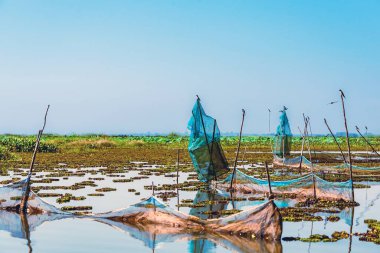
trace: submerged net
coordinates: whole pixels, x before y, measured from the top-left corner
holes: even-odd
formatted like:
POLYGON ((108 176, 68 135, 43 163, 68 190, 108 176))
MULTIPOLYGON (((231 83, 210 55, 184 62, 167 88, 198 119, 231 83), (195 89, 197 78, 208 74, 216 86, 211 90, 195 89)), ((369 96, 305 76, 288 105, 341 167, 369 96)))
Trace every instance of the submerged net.
MULTIPOLYGON (((358 166, 352 165, 352 169, 354 170, 363 171, 380 171, 380 167, 370 167, 358 166)), ((333 167, 333 168, 340 169, 349 169, 349 164, 341 164, 343 165, 338 165, 333 167)))
POLYGON ((148 199, 137 204, 133 205, 128 208, 91 216, 100 221, 107 219, 117 222, 128 224, 146 231, 159 231, 164 234, 170 234, 209 231, 215 233, 239 234, 254 235, 259 238, 265 238, 277 240, 281 238, 282 231, 281 222, 281 216, 275 204, 271 201, 266 203, 249 209, 237 214, 228 216, 224 218, 207 220, 202 220, 197 217, 177 211, 167 206, 153 196, 148 199))
POLYGON ((275 165, 288 167, 295 168, 299 168, 301 164, 301 168, 305 168, 309 169, 312 168, 312 162, 307 159, 306 157, 302 156, 300 156, 292 158, 285 158, 287 157, 282 158, 276 155, 274 155, 273 160, 273 164, 275 165))
MULTIPOLYGON (((0 210, 16 210, 20 206, 22 198, 25 193, 25 189, 28 182, 29 178, 0 187, 0 210)), ((28 209, 32 209, 36 212, 41 212, 58 213, 63 214, 65 213, 58 208, 44 201, 39 197, 32 190, 29 195, 28 205, 28 209)))
POLYGON ((191 131, 188 149, 199 180, 203 182, 208 182, 212 180, 216 180, 229 171, 228 164, 220 143, 220 132, 216 120, 206 114, 198 98, 192 110, 192 116, 188 124, 188 129, 191 131))
MULTIPOLYGON (((278 181, 271 181, 272 192, 276 194, 296 194, 300 198, 314 197, 314 187, 316 197, 322 199, 329 199, 336 200, 341 199, 351 201, 351 182, 350 180, 343 182, 329 182, 312 173, 311 173, 304 176, 290 180, 278 181)), ((234 182, 237 190, 241 191, 259 193, 265 193, 269 192, 269 185, 267 179, 260 179, 253 176, 250 176, 237 169, 234 182)), ((232 179, 232 173, 222 182, 224 183, 218 187, 229 187, 232 179)))
POLYGON ((47 213, 32 215, 24 215, 13 212, 9 212, 4 210, 0 210, 0 230, 5 231, 10 233, 12 237, 19 238, 27 238, 29 233, 35 230, 39 226, 46 222, 58 220, 63 219, 69 216, 60 214, 52 213, 47 213))
POLYGON ((290 154, 292 141, 292 135, 288 118, 286 113, 286 109, 285 107, 280 116, 280 124, 278 125, 274 139, 273 148, 273 153, 278 156, 283 157, 290 154))

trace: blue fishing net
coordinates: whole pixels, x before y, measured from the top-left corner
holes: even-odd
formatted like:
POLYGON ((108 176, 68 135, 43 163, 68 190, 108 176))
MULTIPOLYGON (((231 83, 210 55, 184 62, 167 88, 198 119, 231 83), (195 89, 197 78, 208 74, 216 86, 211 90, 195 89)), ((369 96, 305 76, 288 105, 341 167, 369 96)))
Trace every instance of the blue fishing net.
MULTIPOLYGON (((281 181, 271 181, 272 192, 278 194, 285 193, 289 194, 293 193, 301 197, 314 197, 314 184, 317 198, 326 199, 338 199, 351 200, 351 182, 350 180, 343 182, 330 182, 318 177, 315 173, 312 173, 293 179, 281 181)), ((249 189, 257 193, 262 193, 269 192, 269 187, 267 179, 260 179, 246 174, 239 170, 236 170, 236 174, 234 180, 235 185, 245 191, 249 189)), ((225 185, 229 186, 232 179, 232 173, 222 182, 225 185)), ((218 186, 223 187, 223 184, 218 186)))
POLYGON ((273 147, 273 153, 278 156, 283 157, 290 154, 291 148, 292 139, 292 135, 288 118, 286 112, 286 108, 283 108, 285 109, 281 111, 280 119, 280 123, 277 128, 274 140, 273 147))
MULTIPOLYGON (((352 165, 352 169, 354 170, 371 171, 380 171, 380 167, 370 167, 358 166, 352 165)), ((347 169, 349 168, 349 164, 341 164, 343 165, 338 165, 333 167, 333 168, 340 169, 347 169)))
POLYGON ((208 182, 212 180, 217 180, 223 175, 229 172, 229 167, 220 143, 220 132, 216 120, 206 114, 201 104, 198 98, 192 110, 192 116, 188 124, 188 128, 190 131, 190 138, 188 148, 193 164, 198 175, 198 179, 203 182, 208 182))

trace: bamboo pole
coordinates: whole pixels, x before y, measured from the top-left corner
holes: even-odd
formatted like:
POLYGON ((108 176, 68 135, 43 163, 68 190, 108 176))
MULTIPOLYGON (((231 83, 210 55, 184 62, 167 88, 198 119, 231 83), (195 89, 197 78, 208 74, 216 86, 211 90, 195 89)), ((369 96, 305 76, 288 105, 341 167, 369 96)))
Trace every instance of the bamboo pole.
POLYGON ((178 148, 177 153, 177 173, 176 177, 177 191, 177 207, 179 212, 179 191, 178 187, 179 183, 179 168, 180 164, 179 166, 180 160, 180 151, 178 148))
POLYGON ((269 190, 269 199, 273 199, 274 197, 271 186, 271 181, 269 171, 267 162, 265 160, 265 165, 267 177, 269 190))
POLYGON ((269 117, 269 123, 268 132, 270 135, 271 131, 271 111, 268 107, 269 117))
POLYGON ((26 186, 24 191, 20 205, 20 211, 27 214, 29 196, 31 191, 31 178, 33 171, 35 161, 37 153, 39 148, 41 137, 45 128, 46 124, 47 116, 50 106, 51 105, 48 105, 45 114, 44 119, 44 123, 42 128, 38 133, 34 149, 32 159, 30 165, 29 172, 27 178, 26 186))
POLYGON ((308 149, 309 157, 311 164, 311 168, 313 183, 313 196, 315 201, 317 201, 316 188, 316 183, 315 178, 314 169, 312 161, 311 151, 309 142, 308 137, 308 133, 307 126, 309 123, 309 117, 304 117, 305 125, 305 138, 307 138, 308 145, 308 149))
MULTIPOLYGON (((211 143, 210 156, 210 164, 214 165, 213 164, 212 156, 213 154, 214 142, 216 127, 216 121, 214 118, 213 131, 212 139, 211 143)), ((215 182, 217 182, 217 174, 216 170, 213 165, 213 170, 215 182)))
POLYGON ((346 136, 348 149, 349 163, 350 175, 351 185, 352 201, 354 202, 355 200, 353 184, 353 180, 352 165, 351 151, 349 134, 348 130, 346 114, 344 101, 345 97, 345 96, 342 90, 339 90, 341 94, 341 99, 343 112, 345 128, 346 130, 346 136))
POLYGON ((29 253, 31 253, 33 250, 31 245, 30 232, 30 228, 28 220, 27 214, 23 212, 21 212, 20 215, 21 222, 23 234, 24 234, 24 238, 26 238, 27 242, 28 250, 29 248, 29 253))
POLYGON ((349 164, 348 163, 344 154, 341 147, 332 131, 328 124, 326 119, 324 119, 324 121, 329 131, 338 147, 343 159, 345 164, 349 164))
POLYGON ((367 144, 372 150, 372 151, 378 155, 380 158, 380 155, 375 149, 371 143, 364 137, 360 131, 361 130, 357 127, 359 126, 356 126, 356 129, 360 136, 364 139, 367 144))
POLYGON ((233 172, 230 184, 230 190, 232 190, 232 188, 233 182, 235 178, 236 172, 237 163, 240 149, 242 134, 243 127, 244 123, 245 115, 245 111, 246 110, 242 109, 242 120, 240 130, 238 145, 235 159, 233 172))
POLYGON ((302 176, 302 169, 303 155, 305 140, 306 130, 307 126, 305 120, 305 116, 304 119, 304 124, 305 124, 304 128, 304 132, 303 135, 300 129, 298 130, 301 132, 302 138, 301 152, 300 156, 299 171, 302 176))

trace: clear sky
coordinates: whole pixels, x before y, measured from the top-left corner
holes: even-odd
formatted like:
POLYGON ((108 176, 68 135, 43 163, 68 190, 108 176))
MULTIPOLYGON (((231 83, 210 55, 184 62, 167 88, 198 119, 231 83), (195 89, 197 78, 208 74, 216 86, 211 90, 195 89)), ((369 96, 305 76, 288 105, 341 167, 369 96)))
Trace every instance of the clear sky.
POLYGON ((272 109, 272 127, 278 123, 279 109, 286 104, 293 132, 298 133, 297 126, 302 126, 302 113, 309 114, 314 133, 327 133, 322 118, 327 117, 334 131, 343 131, 341 107, 337 104, 328 106, 329 102, 338 100, 340 87, 346 92, 349 127, 352 132, 356 124, 363 128, 366 124, 371 132, 380 133, 380 1, 344 1, 340 0, 298 1, 203 0, 193 1, 174 0, 150 1, 141 0, 129 1, 66 0, 62 1, 0 0, 0 133, 35 133, 40 126, 46 105, 52 104, 46 131, 52 133, 95 133, 118 134, 149 132, 167 133, 172 131, 185 132, 196 94, 200 96, 206 111, 217 119, 222 132, 239 131, 242 107, 247 111, 245 133, 268 133, 268 108, 272 109))

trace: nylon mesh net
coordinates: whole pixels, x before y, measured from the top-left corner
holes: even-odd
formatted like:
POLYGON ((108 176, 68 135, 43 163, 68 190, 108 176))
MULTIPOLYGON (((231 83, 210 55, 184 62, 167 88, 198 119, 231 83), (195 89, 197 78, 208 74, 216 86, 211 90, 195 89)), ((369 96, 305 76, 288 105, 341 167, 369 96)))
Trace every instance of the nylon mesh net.
POLYGON ((273 153, 278 156, 283 157, 290 154, 292 141, 292 135, 288 118, 286 113, 286 109, 284 106, 284 110, 280 111, 282 112, 280 116, 280 124, 278 125, 274 139, 273 148, 273 153))
POLYGON ((289 167, 295 168, 299 168, 301 164, 301 168, 305 168, 309 169, 312 168, 312 162, 307 159, 306 157, 302 156, 301 156, 290 158, 283 157, 283 158, 276 155, 274 155, 273 160, 273 164, 275 165, 289 167))
POLYGON ((229 171, 228 164, 220 143, 220 132, 216 120, 206 114, 201 104, 198 98, 192 110, 192 116, 188 124, 188 128, 190 131, 190 137, 188 149, 191 158, 196 171, 198 175, 198 179, 203 182, 207 182, 212 180, 216 180, 229 171))
MULTIPOLYGON (((352 169, 354 170, 363 171, 380 171, 380 167, 372 167, 358 166, 352 165, 352 169)), ((343 165, 338 165, 333 167, 333 168, 340 169, 349 169, 349 164, 341 164, 343 165)))
MULTIPOLYGON (((300 198, 314 197, 314 184, 315 188, 316 197, 320 199, 329 199, 336 200, 341 199, 349 201, 351 200, 351 182, 350 180, 343 182, 329 182, 312 173, 311 173, 304 176, 290 180, 278 181, 271 181, 272 192, 276 194, 296 194, 300 198)), ((269 192, 269 185, 267 179, 260 179, 253 176, 250 176, 236 169, 235 181, 234 179, 235 187, 240 191, 259 193, 265 193, 269 192)), ((224 183, 218 186, 224 188, 229 186, 232 179, 232 173, 222 182, 224 183)))
POLYGON ((254 235, 259 238, 265 238, 277 240, 281 238, 282 231, 281 220, 281 216, 275 204, 271 201, 258 206, 253 207, 237 214, 217 219, 202 220, 197 217, 177 211, 167 206, 153 196, 148 199, 125 209, 118 210, 111 212, 90 216, 98 220, 107 219, 117 222, 125 223, 148 231, 159 230, 161 233, 166 234, 192 232, 212 231, 217 233, 240 234, 254 235))
MULTIPOLYGON (((15 210, 19 207, 21 203, 22 197, 24 195, 25 189, 27 183, 30 178, 26 178, 26 179, 0 187, 0 210, 15 210)), ((65 213, 58 208, 46 202, 39 197, 32 190, 29 195, 28 208, 38 212, 65 213)))

